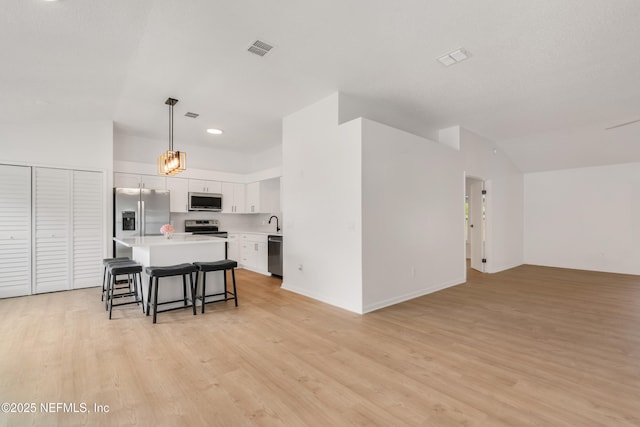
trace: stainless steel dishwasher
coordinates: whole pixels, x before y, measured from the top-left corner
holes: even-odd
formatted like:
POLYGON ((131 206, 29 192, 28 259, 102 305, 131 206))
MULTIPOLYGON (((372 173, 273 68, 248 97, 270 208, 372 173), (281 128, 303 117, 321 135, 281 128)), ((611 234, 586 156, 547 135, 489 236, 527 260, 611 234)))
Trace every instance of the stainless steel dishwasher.
POLYGON ((283 277, 283 251, 282 253, 283 236, 275 235, 268 235, 268 271, 273 275, 283 277))

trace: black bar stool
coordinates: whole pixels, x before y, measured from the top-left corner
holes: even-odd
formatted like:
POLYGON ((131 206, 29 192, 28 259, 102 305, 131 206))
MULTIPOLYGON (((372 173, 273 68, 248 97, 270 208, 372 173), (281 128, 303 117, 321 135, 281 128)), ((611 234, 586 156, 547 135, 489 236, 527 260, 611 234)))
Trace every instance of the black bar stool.
POLYGON ((144 299, 142 293, 142 279, 141 274, 143 266, 133 261, 122 261, 109 264, 108 271, 110 279, 109 286, 107 293, 107 303, 109 307, 109 319, 112 319, 112 307, 130 304, 141 304, 144 314, 144 299), (128 292, 120 293, 116 294, 116 276, 127 275, 128 281, 128 292), (114 304, 115 298, 124 298, 127 297, 135 298, 131 301, 114 304))
POLYGON ((235 300, 235 306, 238 306, 237 292, 236 287, 235 272, 234 268, 238 265, 236 261, 227 259, 223 260, 210 262, 194 262, 193 264, 197 267, 196 276, 196 286, 197 284, 199 271, 203 273, 203 282, 201 296, 196 297, 202 301, 202 313, 205 313, 205 304, 210 303, 219 302, 231 300, 235 300), (224 279, 224 292, 207 295, 206 292, 206 272, 222 271, 224 279), (227 278, 226 271, 231 270, 233 286, 233 292, 227 291, 227 278), (206 301, 207 297, 223 296, 224 294, 224 298, 211 301, 206 301))
MULTIPOLYGON (((107 292, 110 281, 110 277, 108 277, 108 268, 110 264, 118 262, 131 261, 130 257, 119 257, 115 258, 111 258, 103 259, 103 264, 104 268, 102 288, 101 301, 104 301, 105 296, 107 292)), ((107 309, 107 304, 105 304, 105 309, 107 309)))
POLYGON ((185 263, 171 266, 151 266, 145 268, 145 273, 149 276, 149 280, 146 311, 146 315, 149 316, 150 305, 153 305, 153 323, 156 324, 157 313, 178 309, 183 307, 177 307, 158 311, 157 308, 160 305, 174 303, 184 301, 184 308, 187 307, 186 276, 189 275, 190 284, 191 300, 193 311, 193 315, 196 315, 195 298, 195 288, 192 273, 196 271, 196 268, 193 264, 185 263), (158 296, 158 281, 160 277, 172 277, 175 276, 182 276, 183 286, 183 300, 168 301, 160 303, 157 302, 158 296), (152 287, 153 283, 153 303, 151 303, 152 287))

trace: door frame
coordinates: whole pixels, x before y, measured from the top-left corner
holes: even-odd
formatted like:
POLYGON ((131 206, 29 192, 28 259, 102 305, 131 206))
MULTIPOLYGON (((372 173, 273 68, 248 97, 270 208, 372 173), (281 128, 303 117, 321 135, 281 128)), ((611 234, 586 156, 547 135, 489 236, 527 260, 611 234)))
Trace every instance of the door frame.
MULTIPOLYGON (((475 197, 471 194, 471 187, 475 185, 476 191, 484 192, 486 189, 486 180, 480 177, 465 175, 465 199, 469 204, 469 221, 467 231, 469 237, 471 266, 475 270, 481 272, 487 272, 487 263, 481 261, 486 258, 486 251, 488 235, 487 234, 487 215, 488 215, 486 194, 476 194, 475 197), (473 235, 482 237, 474 239, 473 235), (481 206, 477 206, 479 202, 481 206)), ((465 242, 465 268, 466 266, 466 240, 465 242)))

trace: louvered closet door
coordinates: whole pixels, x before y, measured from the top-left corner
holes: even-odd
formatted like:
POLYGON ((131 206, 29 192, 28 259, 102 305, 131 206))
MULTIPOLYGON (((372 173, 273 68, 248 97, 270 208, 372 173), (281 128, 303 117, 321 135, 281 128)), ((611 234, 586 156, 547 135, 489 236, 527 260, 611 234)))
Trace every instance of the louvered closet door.
POLYGON ((103 174, 99 172, 73 171, 73 285, 74 289, 86 287, 100 286, 102 282, 102 263, 104 242, 103 233, 104 202, 103 189, 103 174))
POLYGON ((31 237, 30 233, 31 223, 31 167, 0 165, 0 298, 28 295, 31 293, 31 237))
POLYGON ((34 194, 33 198, 34 210, 34 271, 34 293, 50 292, 71 289, 70 279, 71 211, 70 185, 71 171, 59 169, 34 168, 34 194))

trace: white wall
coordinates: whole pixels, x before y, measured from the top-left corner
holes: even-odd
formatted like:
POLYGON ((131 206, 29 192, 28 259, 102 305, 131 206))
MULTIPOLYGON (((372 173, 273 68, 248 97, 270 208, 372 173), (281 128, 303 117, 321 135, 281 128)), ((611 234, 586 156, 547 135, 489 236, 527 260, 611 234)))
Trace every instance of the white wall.
POLYGON ((525 191, 524 205, 525 209, 524 219, 525 225, 524 258, 527 264, 631 274, 640 274, 640 200, 640 162, 617 165, 564 170, 526 174, 524 179, 525 191))
POLYGON ((447 132, 444 144, 365 119, 339 122, 358 113, 354 107, 361 104, 337 93, 283 119, 283 210, 286 215, 284 255, 284 288, 360 313, 376 309, 465 281, 464 204, 465 174, 484 178, 492 190, 487 204, 494 218, 487 225, 488 238, 495 242, 488 247, 487 271, 496 272, 522 263, 523 231, 523 177, 518 170, 490 141, 456 126, 447 132))
POLYGON ((464 209, 464 176, 460 152, 442 144, 368 120, 362 120, 362 140, 363 284, 364 312, 390 305, 457 284, 465 282, 464 209))
MULTIPOLYGON (((241 153, 219 150, 202 146, 174 142, 175 148, 187 152, 187 171, 194 169, 211 170, 242 174, 252 172, 253 162, 252 156, 241 153)), ((156 165, 157 158, 168 149, 168 141, 154 140, 117 133, 115 137, 113 159, 117 161, 123 161, 156 165)))
POLYGON ((487 241, 485 254, 487 259, 486 269, 487 273, 494 273, 521 265, 524 261, 523 249, 524 241, 524 180, 523 175, 508 157, 490 141, 465 129, 461 129, 461 151, 464 158, 464 169, 467 176, 484 179, 487 192, 487 216, 486 229, 487 241))
POLYGON ((339 94, 337 93, 284 118, 283 123, 283 211, 287 218, 284 227, 287 242, 283 245, 284 255, 284 280, 282 287, 354 312, 362 313, 361 199, 360 126, 356 121, 338 127, 339 94))
POLYGON ((251 172, 260 171, 275 168, 282 168, 282 144, 275 146, 258 153, 251 155, 251 172))
POLYGON ((15 125, 6 124, 0 125, 0 139, 2 148, 0 161, 30 165, 56 167, 72 169, 99 170, 111 170, 113 159, 113 123, 109 121, 99 122, 40 123, 35 123, 15 125))

